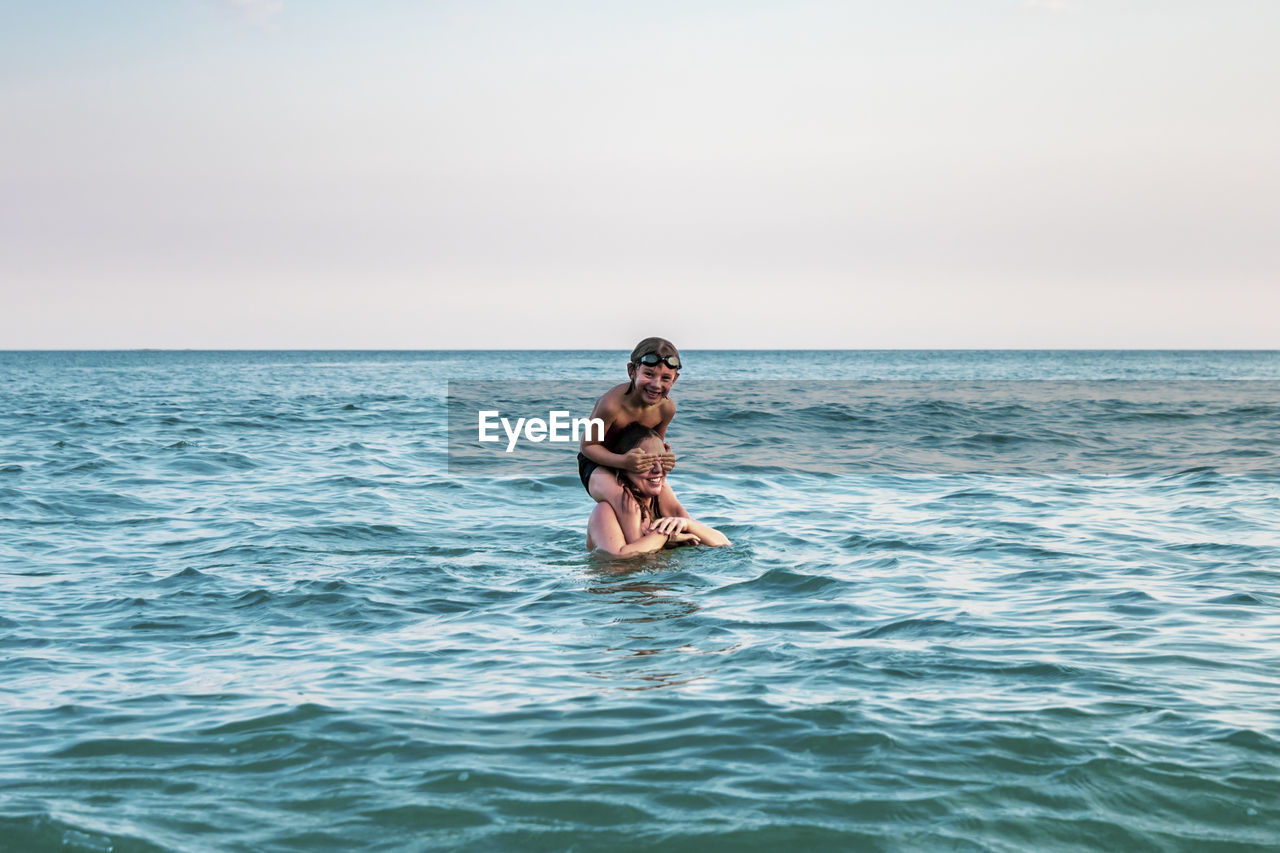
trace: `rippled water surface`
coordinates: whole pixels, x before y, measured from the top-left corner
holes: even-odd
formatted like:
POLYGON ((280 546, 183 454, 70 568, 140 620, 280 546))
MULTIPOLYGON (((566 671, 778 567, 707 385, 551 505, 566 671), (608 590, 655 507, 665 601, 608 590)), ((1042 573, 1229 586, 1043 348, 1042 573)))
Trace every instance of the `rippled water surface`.
POLYGON ((589 557, 583 547, 587 499, 567 448, 562 463, 486 477, 447 462, 445 391, 450 380, 527 380, 553 397, 557 381, 619 382, 625 352, 243 353, 0 353, 0 849, 107 851, 759 849, 978 850, 1274 850, 1280 836, 1280 353, 687 352, 681 383, 733 381, 683 400, 669 435, 680 460, 671 482, 690 512, 727 532, 732 548, 670 551, 627 563, 589 557), (1089 393, 1069 400, 996 383, 1009 398, 945 399, 948 382, 1083 380, 1089 393), (750 393, 755 380, 934 380, 905 395, 901 383, 819 386, 802 404, 750 393))

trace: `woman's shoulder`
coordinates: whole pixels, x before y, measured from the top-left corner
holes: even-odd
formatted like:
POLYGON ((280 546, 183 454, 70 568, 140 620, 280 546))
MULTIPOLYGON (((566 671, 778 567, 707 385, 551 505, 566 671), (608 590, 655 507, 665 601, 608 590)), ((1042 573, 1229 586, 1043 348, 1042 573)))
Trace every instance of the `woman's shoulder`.
POLYGON ((616 522, 618 520, 616 512, 611 504, 607 501, 598 501, 590 514, 589 519, 591 522, 612 520, 616 522))

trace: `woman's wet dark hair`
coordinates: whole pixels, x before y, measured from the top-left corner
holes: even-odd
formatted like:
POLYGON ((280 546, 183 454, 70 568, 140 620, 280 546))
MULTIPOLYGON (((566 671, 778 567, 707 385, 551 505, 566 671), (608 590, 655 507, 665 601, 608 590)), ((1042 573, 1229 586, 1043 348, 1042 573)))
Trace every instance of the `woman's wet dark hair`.
MULTIPOLYGON (((630 355, 629 364, 636 365, 641 357, 650 353, 655 353, 660 356, 675 356, 678 360, 681 356, 675 345, 665 338, 657 337, 648 337, 638 343, 630 355)), ((625 394, 630 394, 634 389, 635 380, 633 374, 625 394)))
POLYGON ((646 439, 652 437, 662 441, 662 437, 656 430, 638 423, 633 423, 611 435, 605 445, 606 449, 613 453, 624 454, 637 446, 646 439))
MULTIPOLYGON (((624 454, 631 450, 648 438, 656 438, 662 442, 662 437, 655 429, 634 422, 611 436, 605 444, 606 448, 613 453, 624 454)), ((625 472, 615 469, 614 473, 622 487, 635 499, 641 510, 642 518, 648 517, 652 519, 659 519, 658 497, 644 498, 635 492, 634 488, 625 472)))

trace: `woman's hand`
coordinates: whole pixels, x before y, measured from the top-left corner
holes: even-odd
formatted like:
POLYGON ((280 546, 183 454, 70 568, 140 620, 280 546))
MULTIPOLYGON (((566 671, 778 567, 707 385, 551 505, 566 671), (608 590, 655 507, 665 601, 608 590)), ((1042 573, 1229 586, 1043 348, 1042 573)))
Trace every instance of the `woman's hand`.
POLYGON ((685 545, 700 545, 702 540, 695 534, 685 532, 681 532, 670 535, 667 544, 668 547, 685 545))
POLYGON ((682 533, 687 529, 689 519, 681 517, 663 517, 648 525, 646 532, 657 532, 665 535, 670 536, 682 533))

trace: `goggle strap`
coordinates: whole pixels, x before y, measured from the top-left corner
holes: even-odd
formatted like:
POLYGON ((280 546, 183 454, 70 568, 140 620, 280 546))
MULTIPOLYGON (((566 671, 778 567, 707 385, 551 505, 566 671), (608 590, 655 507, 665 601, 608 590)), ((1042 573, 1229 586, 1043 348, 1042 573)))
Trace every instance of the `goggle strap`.
POLYGON ((681 366, 680 360, 673 356, 660 356, 655 353, 647 353, 634 362, 639 365, 652 366, 659 364, 664 364, 668 367, 674 370, 679 370, 681 366))

